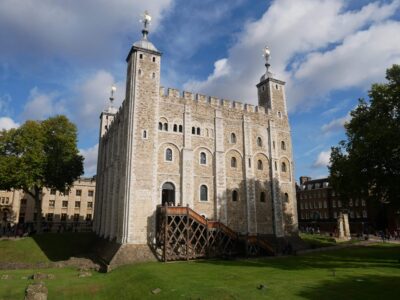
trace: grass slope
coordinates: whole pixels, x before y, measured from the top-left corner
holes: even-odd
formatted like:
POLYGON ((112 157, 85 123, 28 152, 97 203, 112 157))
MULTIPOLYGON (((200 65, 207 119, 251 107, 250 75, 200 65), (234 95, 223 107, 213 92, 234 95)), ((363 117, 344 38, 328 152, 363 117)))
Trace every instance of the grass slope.
MULTIPOLYGON (((78 278, 78 272, 72 268, 41 270, 41 272, 54 274, 57 279, 45 281, 49 291, 49 299, 213 299, 364 299, 396 299, 400 293, 400 249, 399 245, 381 244, 365 247, 357 247, 293 257, 283 257, 268 259, 256 259, 232 261, 215 260, 171 263, 147 263, 121 267, 108 274, 94 273, 92 277, 78 278), (157 287, 163 291, 155 295, 150 292, 157 287), (260 284, 266 285, 265 289, 257 289, 260 284)), ((0 271, 0 275, 7 274, 14 278, 7 280, 0 280, 0 299, 22 299, 25 287, 32 281, 21 277, 30 275, 38 270, 18 270, 14 271, 0 271)))
POLYGON ((73 256, 80 256, 87 253, 95 240, 95 235, 91 233, 64 233, 62 234, 50 233, 21 239, 13 240, 0 240, 0 263, 4 262, 33 263, 45 263, 55 261, 66 260, 73 256))

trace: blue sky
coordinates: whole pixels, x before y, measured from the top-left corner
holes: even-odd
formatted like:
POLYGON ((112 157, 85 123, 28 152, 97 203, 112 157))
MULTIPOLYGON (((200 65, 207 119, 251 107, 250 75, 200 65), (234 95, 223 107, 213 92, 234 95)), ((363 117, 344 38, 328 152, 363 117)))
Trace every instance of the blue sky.
POLYGON ((385 70, 394 63, 400 63, 400 1, 290 0, 271 1, 259 0, 205 0, 201 1, 183 0, 96 0, 76 1, 28 0, 22 1, 0 0, 0 128, 9 128, 18 126, 28 119, 43 119, 56 114, 66 114, 79 128, 79 147, 86 159, 85 166, 86 175, 93 175, 96 169, 99 114, 106 105, 112 83, 117 85, 116 106, 124 99, 125 72, 125 59, 132 43, 141 38, 139 17, 146 8, 153 17, 150 39, 163 54, 161 85, 254 104, 257 100, 255 86, 264 71, 262 48, 266 45, 270 46, 272 71, 276 77, 287 82, 286 87, 293 141, 296 179, 301 175, 316 177, 326 176, 330 148, 344 138, 343 125, 360 97, 365 97, 372 82, 384 82, 385 70))

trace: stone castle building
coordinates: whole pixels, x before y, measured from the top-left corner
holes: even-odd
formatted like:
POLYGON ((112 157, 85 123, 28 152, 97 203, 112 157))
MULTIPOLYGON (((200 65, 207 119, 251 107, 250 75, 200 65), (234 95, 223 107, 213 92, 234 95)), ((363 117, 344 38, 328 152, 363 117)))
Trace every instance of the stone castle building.
POLYGON ((159 85, 162 53, 148 40, 148 16, 144 18, 143 38, 132 46, 127 57, 126 96, 119 110, 111 107, 101 113, 94 226, 95 232, 101 237, 119 244, 146 245, 155 234, 155 213, 158 205, 187 206, 210 220, 218 220, 238 233, 267 234, 282 237, 297 230, 295 183, 293 175, 292 143, 285 96, 285 82, 277 79, 268 71, 269 51, 266 47, 267 70, 256 86, 258 90, 258 106, 230 101, 174 89, 165 89, 159 85))

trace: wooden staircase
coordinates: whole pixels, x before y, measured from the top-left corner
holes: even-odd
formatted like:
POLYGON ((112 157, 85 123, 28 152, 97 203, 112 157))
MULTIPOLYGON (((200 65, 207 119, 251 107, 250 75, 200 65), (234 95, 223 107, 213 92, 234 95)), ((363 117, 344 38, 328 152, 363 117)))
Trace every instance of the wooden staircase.
POLYGON ((234 231, 223 223, 216 221, 210 221, 188 207, 157 206, 156 243, 156 247, 155 251, 158 255, 159 259, 165 261, 184 260, 188 260, 200 258, 221 257, 245 256, 266 255, 274 255, 275 253, 272 247, 263 239, 256 235, 241 235, 234 231))

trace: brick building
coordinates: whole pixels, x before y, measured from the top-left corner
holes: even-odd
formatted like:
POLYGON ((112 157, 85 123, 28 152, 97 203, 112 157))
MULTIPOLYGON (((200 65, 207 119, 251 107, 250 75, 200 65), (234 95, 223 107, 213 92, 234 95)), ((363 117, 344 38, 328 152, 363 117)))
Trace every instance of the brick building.
POLYGON ((300 230, 310 227, 315 229, 319 228, 321 231, 334 232, 337 227, 337 219, 341 211, 346 210, 349 216, 350 230, 354 233, 358 233, 366 230, 370 225, 369 210, 366 201, 361 199, 357 199, 348 201, 344 201, 332 188, 329 184, 328 178, 316 179, 312 180, 310 177, 302 176, 300 179, 300 184, 296 186, 297 192, 297 203, 299 226, 300 230))

